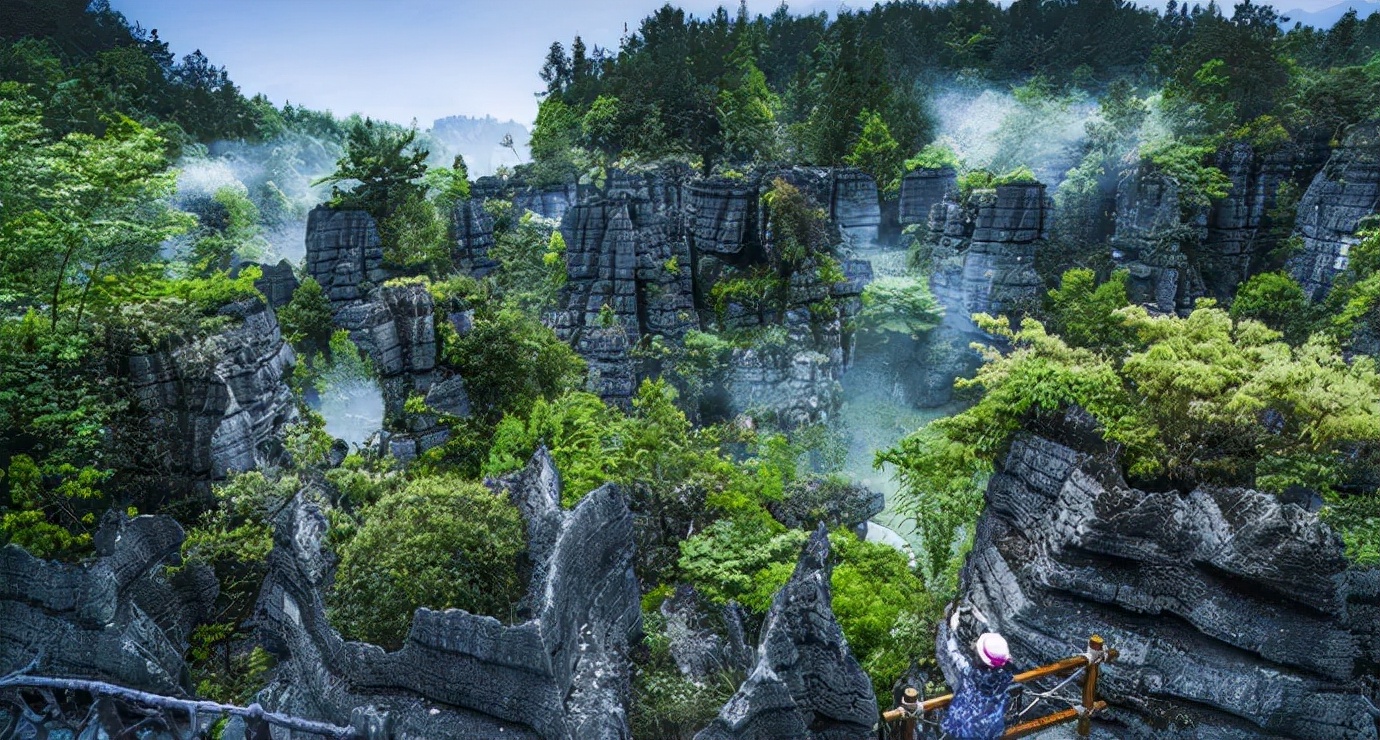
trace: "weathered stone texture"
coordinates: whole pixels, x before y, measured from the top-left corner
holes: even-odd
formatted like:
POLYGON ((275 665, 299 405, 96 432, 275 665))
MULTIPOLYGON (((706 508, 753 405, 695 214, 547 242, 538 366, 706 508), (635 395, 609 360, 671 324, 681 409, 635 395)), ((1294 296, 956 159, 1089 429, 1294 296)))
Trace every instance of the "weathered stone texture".
POLYGON ((483 209, 483 201, 477 197, 458 202, 452 215, 452 234, 455 239, 451 257, 459 269, 475 277, 485 277, 497 267, 497 263, 489 257, 489 251, 495 243, 493 218, 483 209))
POLYGON ((325 206, 318 206, 309 213, 306 234, 307 273, 318 281, 335 307, 363 299, 375 285, 383 282, 389 276, 384 268, 381 243, 375 220, 365 212, 356 210, 335 210, 325 206))
POLYGON ((1046 223, 1044 186, 1037 184, 1000 185, 993 194, 978 194, 973 196, 977 203, 972 235, 963 266, 963 303, 968 312, 994 314, 1008 311, 1037 296, 1044 283, 1034 268, 1035 251, 1044 235, 1046 223))
POLYGON ((218 590, 214 576, 203 566, 190 566, 169 579, 162 566, 176 562, 184 532, 174 520, 160 516, 129 517, 114 511, 105 518, 95 540, 97 556, 82 565, 40 560, 13 543, 0 549, 0 676, 18 670, 42 653, 36 675, 92 679, 163 694, 183 695, 193 688, 182 657, 192 628, 210 615, 218 590))
POLYGON ((531 619, 513 626, 458 610, 419 609, 403 649, 389 653, 374 645, 344 641, 326 620, 321 594, 329 582, 331 565, 324 543, 326 522, 315 505, 299 500, 280 523, 258 607, 258 621, 265 638, 282 655, 277 680, 262 696, 274 709, 344 724, 356 707, 387 704, 398 738, 626 738, 627 641, 640 619, 639 593, 633 571, 632 517, 624 493, 610 485, 588 494, 571 512, 559 509, 560 479, 543 449, 522 473, 495 483, 512 497, 528 520, 529 555, 536 568, 525 603, 531 619))
POLYGON ((1086 453, 1042 437, 1020 436, 988 486, 986 510, 961 578, 960 598, 977 606, 1009 641, 1020 666, 1041 665, 1077 652, 1088 635, 1099 634, 1122 655, 1104 670, 1099 692, 1113 705, 1118 737, 1246 738, 1264 737, 1376 739, 1377 727, 1364 702, 1361 678, 1380 662, 1377 574, 1348 565, 1339 537, 1312 513, 1254 490, 1200 487, 1188 493, 1133 490, 1118 476, 1116 463, 1094 447, 1086 453))
POLYGON ((1362 220, 1380 211, 1380 124, 1364 123, 1353 126, 1322 170, 1313 180, 1298 205, 1295 232, 1303 240, 1303 249, 1289 260, 1288 270, 1314 300, 1322 298, 1330 288, 1336 275, 1346 269, 1349 251, 1358 241, 1357 232, 1362 220))
POLYGON ((282 337, 274 314, 263 301, 255 298, 226 305, 219 313, 235 320, 232 326, 215 335, 197 340, 170 351, 129 357, 128 378, 136 408, 164 455, 164 464, 171 473, 198 480, 223 478, 227 473, 251 470, 272 456, 273 441, 283 425, 297 419, 296 406, 287 383, 296 355, 282 337))
POLYGON ((263 294, 271 307, 276 310, 288 304, 299 284, 292 266, 287 260, 284 259, 273 265, 265 264, 258 265, 262 271, 262 277, 254 282, 255 288, 263 294))
POLYGON ((696 735, 696 740, 767 740, 771 738, 799 738, 805 740, 858 740, 875 737, 874 725, 878 722, 877 705, 871 682, 853 657, 832 612, 828 532, 822 525, 812 534, 790 580, 776 595, 764 623, 756 667, 710 725, 696 735))
POLYGON ((902 179, 899 200, 899 220, 902 225, 926 224, 930 217, 931 208, 945 200, 946 196, 957 197, 957 174, 951 167, 937 169, 916 169, 909 172, 902 179))

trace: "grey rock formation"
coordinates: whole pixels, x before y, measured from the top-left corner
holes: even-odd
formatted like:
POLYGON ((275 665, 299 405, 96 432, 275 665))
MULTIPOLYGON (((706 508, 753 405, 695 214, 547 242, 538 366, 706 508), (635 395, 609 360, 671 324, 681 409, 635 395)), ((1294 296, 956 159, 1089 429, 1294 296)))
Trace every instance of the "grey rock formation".
POLYGON ((1206 237, 1207 217, 1201 209, 1185 214, 1177 184, 1162 175, 1135 169, 1118 185, 1115 234, 1112 239, 1114 261, 1129 271, 1128 293, 1131 300, 1161 313, 1188 312, 1195 299, 1205 294, 1200 274, 1185 254, 1185 247, 1200 244, 1206 237))
POLYGON ((258 265, 262 271, 262 277, 255 281, 255 288, 265 296, 269 304, 276 310, 288 304, 299 284, 292 266, 287 260, 284 259, 273 265, 265 264, 258 265))
POLYGON ((382 249, 378 230, 373 218, 363 211, 351 210, 335 210, 325 206, 318 206, 309 213, 306 231, 306 254, 308 274, 319 282, 335 307, 362 300, 375 285, 382 283, 389 276, 383 265, 382 249))
POLYGON ((337 309, 334 319, 336 325, 349 331, 352 342, 372 360, 383 395, 385 416, 392 428, 386 444, 401 459, 409 459, 443 443, 449 438, 448 428, 433 414, 405 414, 404 407, 409 396, 419 395, 442 406, 429 405, 436 411, 463 417, 469 413, 469 401, 461 379, 454 376, 446 377, 444 369, 438 369, 434 302, 425 284, 404 282, 380 286, 370 293, 368 302, 356 302, 337 309))
MULTIPOLYGON (((1254 490, 1201 487, 1187 493, 1140 491, 1122 481, 1117 464, 1093 441, 1076 448, 1040 437, 1019 436, 988 486, 986 511, 961 577, 960 598, 977 606, 1007 638, 1020 667, 1036 666, 1079 652, 1090 634, 1101 634, 1122 656, 1104 670, 1099 693, 1114 706, 1117 738, 1377 738, 1377 725, 1364 704, 1361 678, 1380 664, 1380 572, 1348 565, 1339 537, 1312 513, 1254 490)), ((1096 437, 1072 414, 1070 439, 1096 437)))
POLYGON ((858 740, 875 737, 874 725, 879 721, 876 700, 871 683, 852 655, 831 610, 830 563, 827 530, 822 526, 809 538, 790 581, 776 594, 763 627, 756 667, 710 725, 696 735, 696 740, 750 740, 774 738, 798 738, 810 740, 858 740))
POLYGON ((773 518, 789 528, 808 529, 822 523, 828 528, 851 527, 866 522, 883 511, 885 502, 883 494, 858 484, 835 482, 826 478, 811 477, 794 483, 788 487, 781 501, 767 503, 773 518))
POLYGON ((160 516, 129 517, 111 511, 95 538, 97 557, 79 565, 40 560, 14 544, 0 548, 0 676, 22 668, 41 653, 37 675, 100 680, 155 693, 183 696, 193 688, 182 657, 192 628, 210 614, 218 592, 215 576, 202 566, 188 566, 169 578, 162 567, 176 561, 184 532, 174 520, 160 516))
POLYGON ((872 176, 860 170, 850 168, 837 170, 832 173, 833 187, 830 210, 831 217, 838 226, 845 231, 858 230, 869 234, 875 241, 877 228, 881 223, 881 214, 878 187, 872 176))
POLYGON ((756 655, 744 642, 741 610, 735 603, 719 610, 710 610, 693 587, 681 583, 672 596, 663 601, 659 610, 665 621, 670 652, 682 674, 693 681, 702 683, 727 670, 745 674, 752 669, 756 655))
POLYGON ((567 279, 554 320, 555 331, 591 363, 591 388, 603 398, 617 402, 626 402, 636 390, 637 367, 627 351, 646 333, 677 339, 699 324, 695 308, 691 256, 683 241, 671 237, 675 225, 652 201, 600 199, 571 208, 561 227, 567 246, 567 279), (648 220, 640 223, 633 218, 637 213, 648 220))
POLYGON ((250 470, 273 457, 275 441, 283 425, 296 420, 296 407, 287 380, 295 363, 294 351, 282 338, 274 313, 257 297, 226 305, 219 313, 234 320, 230 328, 169 351, 129 357, 128 378, 135 407, 157 447, 164 474, 196 480, 221 479, 229 472, 250 470))
POLYGON ((685 223, 688 245, 698 254, 737 256, 760 245, 760 218, 757 183, 753 180, 714 178, 692 182, 686 186, 684 194, 685 223))
POLYGON ((1000 186, 991 194, 975 194, 976 208, 973 231, 964 261, 962 281, 963 303, 968 312, 996 314, 1009 311, 1038 296, 1044 283, 1034 268, 1035 253, 1046 232, 1046 203, 1043 184, 1013 184, 1000 186))
POLYGON ((916 169, 906 173, 901 182, 898 217, 901 225, 924 224, 928 222, 931 210, 934 206, 943 202, 946 196, 957 197, 957 174, 951 167, 937 169, 916 169))
POLYGON ((1288 270, 1314 300, 1320 299, 1326 294, 1337 274, 1346 268, 1348 251, 1358 240, 1356 234, 1361 220, 1380 211, 1380 124, 1364 123, 1350 129, 1341 145, 1313 180, 1298 205, 1295 234, 1303 239, 1303 249, 1289 260, 1288 270))
POLYGON ((575 206, 579 199, 577 185, 573 182, 559 185, 518 188, 513 196, 515 214, 520 215, 526 210, 548 219, 561 220, 569 209, 575 206))
POLYGON ((493 247, 495 242, 493 220, 483 208, 483 202, 477 198, 470 198, 457 204, 452 215, 452 235, 454 239, 452 258, 457 267, 468 274, 478 277, 486 276, 497 267, 497 263, 489 257, 489 249, 493 247))
POLYGON ((495 483, 509 494, 527 518, 529 555, 535 570, 524 605, 532 611, 530 620, 512 625, 459 610, 418 609, 404 647, 391 653, 372 645, 344 641, 326 620, 321 594, 330 582, 331 562, 324 543, 326 519, 315 505, 299 499, 280 523, 258 607, 258 622, 265 640, 281 655, 276 681, 261 695, 266 707, 345 725, 357 707, 386 705, 397 738, 627 738, 625 704, 628 680, 627 639, 640 625, 639 591, 633 572, 632 516, 623 492, 609 485, 588 494, 573 511, 559 509, 560 478, 543 449, 523 472, 495 483))

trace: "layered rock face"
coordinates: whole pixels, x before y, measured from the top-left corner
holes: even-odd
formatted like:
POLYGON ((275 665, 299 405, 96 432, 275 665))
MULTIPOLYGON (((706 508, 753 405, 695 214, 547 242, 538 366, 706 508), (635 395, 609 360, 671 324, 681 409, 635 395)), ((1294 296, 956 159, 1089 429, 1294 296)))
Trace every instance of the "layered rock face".
POLYGON ((276 456, 276 437, 282 426, 297 419, 297 411, 287 380, 295 363, 295 352, 283 339, 274 314, 262 300, 255 298, 226 305, 219 313, 234 320, 231 327, 171 351, 132 356, 128 360, 128 380, 135 406, 158 447, 164 473, 199 481, 223 478, 227 473, 251 470, 276 456))
POLYGON ((1380 124, 1364 123, 1349 129, 1344 141, 1313 180, 1298 205, 1294 234, 1302 239, 1303 249, 1288 262, 1288 270, 1314 300, 1322 298, 1330 288, 1336 275, 1346 268, 1349 249, 1358 241, 1356 233, 1363 219, 1380 211, 1380 124))
POLYGON ((1365 702, 1363 676, 1374 676, 1380 661, 1380 572, 1350 566, 1338 536, 1314 514, 1255 490, 1200 487, 1187 493, 1142 491, 1128 487, 1086 423, 1071 415, 1069 439, 1087 440, 1078 448, 1035 436, 1020 436, 988 486, 986 510, 961 577, 960 600, 977 606, 1009 641, 1019 668, 1033 667, 1080 652, 1088 635, 1099 634, 1120 651, 1120 659, 1104 668, 1098 691, 1115 709, 1108 717, 1118 738, 1377 738, 1377 725, 1365 702))
POLYGON ((454 239, 452 258, 456 266, 465 272, 476 277, 485 277, 497 267, 497 263, 489 257, 489 249, 493 247, 495 242, 493 220, 483 208, 483 202, 477 198, 472 198, 457 204, 452 216, 452 235, 454 239))
POLYGON ((975 195, 976 211, 971 239, 965 256, 963 270, 963 302, 968 312, 996 314, 1008 311, 1039 295, 1043 282, 1034 269, 1035 250, 1045 235, 1046 219, 1046 202, 1043 184, 1012 184, 997 187, 994 194, 975 195))
POLYGON ((846 237, 857 246, 873 244, 877 241, 882 219, 878 188, 874 179, 866 173, 855 169, 845 169, 832 172, 832 191, 830 201, 830 216, 846 237))
POLYGON ((425 285, 418 282, 380 286, 371 293, 369 301, 350 304, 336 311, 333 322, 348 331, 354 344, 371 358, 383 395, 385 414, 396 429, 384 436, 388 450, 400 459, 407 460, 445 442, 449 437, 449 431, 434 414, 404 414, 404 407, 409 396, 420 395, 434 411, 462 417, 469 413, 469 403, 462 379, 438 367, 434 302, 425 285))
POLYGON ((908 360, 917 370, 902 383, 908 401, 922 407, 942 406, 952 400, 954 378, 970 375, 981 362, 971 344, 990 340, 970 318, 979 311, 993 314, 1013 310, 1039 296, 1044 284, 1034 267, 1035 254, 1046 238, 1050 205, 1041 184, 1016 184, 972 193, 964 203, 958 202, 953 192, 931 207, 926 232, 916 238, 923 239, 929 251, 928 269, 931 291, 946 310, 941 325, 926 333, 915 345, 908 360))
POLYGON ((684 196, 684 218, 688 244, 697 254, 722 255, 731 259, 740 255, 753 256, 752 247, 760 245, 761 216, 758 205, 758 182, 715 178, 686 184, 684 196))
POLYGON ((263 264, 259 266, 262 271, 262 277, 255 281, 255 288, 263 294, 272 308, 276 310, 288 304, 299 284, 291 264, 284 259, 273 265, 263 264))
POLYGON ((775 596, 763 627, 755 668, 711 724, 695 736, 697 740, 766 740, 770 738, 798 738, 808 740, 859 740, 876 737, 874 726, 878 721, 876 699, 870 681, 851 654, 831 608, 829 546, 827 530, 822 525, 810 536, 791 579, 775 596))
POLYGON ((277 679, 261 695, 262 702, 276 710, 346 725, 356 708, 374 706, 376 713, 387 713, 395 738, 493 737, 536 738, 625 738, 629 735, 624 708, 628 686, 627 639, 640 623, 640 600, 633 568, 632 516, 624 493, 609 485, 590 493, 571 511, 560 510, 560 477, 543 449, 524 470, 495 484, 509 494, 527 519, 529 554, 535 570, 523 605, 532 618, 515 626, 459 610, 419 609, 403 649, 389 653, 374 645, 344 641, 325 619, 322 593, 330 582, 330 559, 324 544, 327 523, 316 506, 299 499, 280 523, 257 610, 263 637, 281 656, 277 679))
POLYGON ((626 402, 636 391, 637 369, 628 351, 644 333, 679 338, 699 324, 694 302, 691 255, 683 240, 672 239, 673 224, 650 202, 630 199, 600 199, 571 208, 561 227, 567 246, 567 280, 554 321, 555 330, 590 362, 593 390, 607 400, 626 402), (635 213, 646 219, 640 223, 634 220, 635 213))
MULTIPOLYGON (((183 657, 191 630, 211 613, 219 588, 214 573, 204 566, 189 566, 168 577, 162 567, 176 562, 185 533, 174 520, 161 516, 128 517, 111 511, 95 537, 97 557, 79 566, 37 559, 15 544, 0 548, 0 676, 22 669, 42 653, 34 675, 94 679, 161 694, 184 695, 193 688, 183 657)), ((20 733, 17 737, 42 737, 20 733)))
MULTIPOLYGON (((390 431, 383 435, 383 445, 399 459, 408 460, 447 441, 448 429, 435 414, 408 414, 403 410, 409 396, 420 395, 435 412, 464 417, 471 412, 462 379, 438 364, 434 301, 425 286, 418 282, 399 281, 384 283, 389 275, 382 265, 382 250, 374 220, 362 211, 333 211, 324 207, 313 210, 307 226, 307 268, 327 291, 334 309, 333 324, 348 331, 354 344, 370 357, 378 377, 390 431)), ((488 259, 483 237, 486 228, 488 244, 492 245, 492 223, 475 200, 457 206, 457 235, 468 217, 471 252, 464 252, 457 240, 456 259, 470 259, 469 267, 481 272, 488 259)))
POLYGON ((908 172, 902 179, 899 200, 898 217, 901 225, 927 224, 933 207, 943 202, 945 197, 957 197, 957 173, 951 168, 940 168, 936 169, 918 169, 908 172))
POLYGON ((1117 192, 1116 227, 1112 240, 1114 261, 1129 271, 1128 292, 1131 301, 1163 313, 1191 310, 1195 299, 1205 294, 1200 274, 1184 253, 1183 246, 1201 243, 1206 237, 1207 221, 1205 213, 1198 211, 1185 216, 1178 187, 1170 178, 1136 169, 1119 184, 1117 192))
POLYGON ((383 267, 382 247, 377 227, 372 217, 363 211, 353 210, 335 210, 322 205, 309 212, 306 233, 306 249, 307 271, 322 287, 334 306, 339 307, 365 298, 372 288, 390 277, 383 267))

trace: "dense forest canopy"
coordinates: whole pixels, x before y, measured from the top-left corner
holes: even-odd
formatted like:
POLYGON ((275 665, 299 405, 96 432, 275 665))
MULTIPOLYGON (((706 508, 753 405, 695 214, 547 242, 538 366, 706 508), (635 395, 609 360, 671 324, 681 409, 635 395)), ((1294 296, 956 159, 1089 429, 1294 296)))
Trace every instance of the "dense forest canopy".
MULTIPOLYGON (((882 202, 893 208, 908 171, 953 170, 956 208, 1013 185, 1050 185, 1054 220, 1036 258, 1038 296, 1004 315, 975 317, 989 343, 976 377, 960 381, 959 408, 879 452, 923 544, 915 556, 835 530, 834 612, 879 697, 915 661, 931 661, 932 628, 950 597, 992 473, 1017 433, 1044 428, 1076 406, 1095 422, 1132 484, 1157 491, 1219 485, 1318 495, 1356 563, 1380 562, 1380 379, 1366 337, 1380 336, 1380 231, 1363 228, 1333 284, 1314 297, 1280 269, 1290 254, 1299 183, 1282 183, 1262 234, 1279 245, 1232 295, 1161 315, 1134 303, 1097 220, 1117 182, 1137 171, 1172 182, 1186 224, 1223 201, 1233 185, 1221 167, 1223 151, 1337 148, 1349 130, 1380 112, 1380 15, 1348 13, 1329 30, 1291 25, 1269 5, 1140 7, 1120 0, 897 2, 832 15, 748 14, 745 5, 697 17, 668 4, 652 13, 613 50, 554 42, 542 61, 530 162, 472 182, 462 157, 441 161, 425 131, 248 97, 200 51, 175 60, 166 42, 97 0, 0 0, 0 341, 0 539, 45 558, 84 559, 106 511, 172 514, 187 528, 186 562, 212 566, 222 583, 215 619, 197 628, 188 655, 203 696, 247 702, 269 665, 248 622, 273 543, 274 520, 297 495, 322 505, 339 569, 326 603, 345 636, 397 648, 417 607, 462 608, 514 621, 529 566, 520 514, 481 480, 516 472, 543 446, 561 471, 567 509, 606 482, 624 487, 641 522, 661 523, 640 542, 637 564, 649 637, 632 681, 634 730, 654 736, 689 736, 731 695, 735 680, 704 686, 685 680, 670 657, 661 605, 680 585, 692 585, 710 606, 738 603, 759 624, 808 537, 776 515, 783 503, 857 495, 842 469, 838 426, 729 418, 718 401, 734 358, 779 351, 795 340, 781 321, 799 285, 824 286, 808 313, 839 321, 829 330, 898 344, 931 333, 947 316, 927 275, 943 258, 911 226, 902 274, 880 275, 858 293, 859 314, 843 321, 830 288, 850 282, 848 246, 815 195, 781 177, 762 178, 759 216, 773 241, 760 262, 706 284, 684 334, 645 336, 631 351, 648 372, 621 406, 596 396, 590 361, 554 332, 572 270, 563 224, 514 205, 515 188, 601 189, 611 172, 666 165, 730 187, 785 164, 858 169, 871 176, 882 202), (429 423, 446 431, 445 442, 403 464, 377 444, 349 449, 326 433, 316 400, 350 383, 378 390, 381 371, 341 325, 336 298, 298 263, 295 292, 271 313, 297 362, 286 380, 294 409, 264 468, 176 488, 167 438, 147 418, 129 384, 132 364, 154 357, 205 376, 221 337, 244 317, 227 306, 264 303, 264 263, 299 257, 308 211, 365 213, 382 250, 379 288, 432 307, 435 365, 464 380, 465 413, 439 412, 418 388, 407 389, 380 425, 395 434, 429 423), (463 227, 489 224, 488 268, 467 272, 456 255, 463 227)), ((675 280, 697 268, 672 256, 650 266, 675 280)), ((594 304, 597 331, 619 328, 615 306, 594 304)))
MULTIPOLYGON (((559 178, 589 161, 686 155, 707 166, 774 160, 843 165, 856 146, 885 132, 907 157, 929 143, 939 131, 943 92, 1015 88, 1023 105, 1060 104, 1124 94, 1125 87, 1158 97, 1167 127, 1187 145, 1269 135, 1280 125, 1291 138, 1331 137, 1368 114, 1375 95, 1374 67, 1366 65, 1380 46, 1380 21, 1348 13, 1330 30, 1287 25, 1271 6, 1244 2, 1231 9, 1170 2, 1163 12, 1113 0, 1042 2, 1019 0, 1003 8, 982 0, 941 4, 898 2, 828 15, 793 16, 785 5, 768 16, 751 16, 744 7, 699 18, 668 5, 652 14, 616 50, 588 49, 577 36, 568 49, 554 42, 540 71, 546 87, 533 136, 533 153, 544 177, 559 178)), ((887 182, 899 173, 899 160, 884 160, 872 174, 887 182)))

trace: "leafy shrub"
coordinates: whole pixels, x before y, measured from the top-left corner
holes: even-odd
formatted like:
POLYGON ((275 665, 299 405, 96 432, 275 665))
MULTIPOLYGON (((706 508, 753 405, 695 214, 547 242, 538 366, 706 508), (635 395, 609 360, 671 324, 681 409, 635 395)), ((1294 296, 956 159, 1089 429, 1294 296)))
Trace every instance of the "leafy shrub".
POLYGON ((1163 139, 1142 144, 1140 151, 1141 158, 1151 164, 1154 168, 1174 181, 1180 188, 1181 205, 1187 209, 1208 207, 1210 201, 1225 198, 1231 186, 1229 178, 1217 167, 1206 164, 1216 153, 1216 147, 1209 144, 1195 145, 1172 139, 1163 139))
POLYGON ((1301 286, 1288 275, 1282 272, 1256 274, 1241 285, 1231 304, 1230 315, 1237 321, 1249 319, 1258 321, 1281 333, 1292 344, 1297 344, 1305 339, 1311 324, 1311 318, 1315 310, 1301 286))
POLYGON ((960 160, 952 148, 943 143, 937 142, 926 145, 913 157, 905 161, 904 168, 906 172, 918 169, 933 169, 950 168, 956 170, 960 168, 960 160))
POLYGON ((388 493, 359 512, 360 525, 354 535, 339 546, 340 563, 334 587, 328 595, 329 617, 347 638, 367 641, 391 648, 399 647, 406 635, 416 609, 424 606, 435 609, 458 608, 508 621, 523 588, 518 575, 518 559, 525 550, 525 528, 520 514, 505 495, 454 476, 429 476, 411 481, 399 491, 388 493))
POLYGON ((944 309, 929 291, 927 280, 908 277, 883 276, 865 286, 862 298, 863 307, 857 318, 860 327, 867 331, 895 333, 915 337, 937 326, 943 317, 944 309))
POLYGON ((299 344, 305 341, 324 344, 329 341, 333 328, 333 317, 331 304, 322 287, 314 278, 308 276, 299 285, 288 304, 277 310, 277 317, 285 338, 293 344, 299 344))

